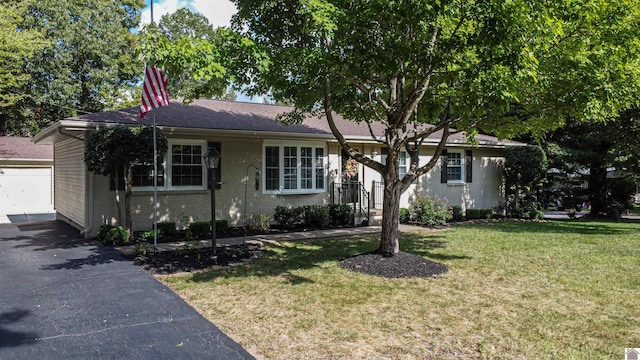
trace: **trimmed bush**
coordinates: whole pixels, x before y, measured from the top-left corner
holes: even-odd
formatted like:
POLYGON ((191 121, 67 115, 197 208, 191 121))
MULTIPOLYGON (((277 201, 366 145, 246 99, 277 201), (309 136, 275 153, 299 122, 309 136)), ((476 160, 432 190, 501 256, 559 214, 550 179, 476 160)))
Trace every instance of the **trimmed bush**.
POLYGON ((451 211, 447 205, 446 199, 440 198, 432 198, 428 196, 418 196, 411 205, 411 211, 414 215, 414 220, 417 224, 425 226, 438 226, 445 225, 447 221, 452 217, 451 211))
POLYGON ((303 207, 304 211, 304 225, 313 228, 317 228, 319 229, 328 227, 330 223, 329 210, 327 206, 321 205, 308 205, 303 207))
MULTIPOLYGON (((229 225, 227 220, 219 219, 221 220, 216 220, 216 232, 219 233, 224 234, 229 232, 229 225)), ((207 224, 211 224, 210 222, 207 224)))
POLYGON ((158 235, 164 238, 168 238, 173 237, 177 234, 176 222, 159 222, 158 224, 157 222, 158 235))
POLYGON ((409 209, 405 208, 400 208, 399 211, 399 222, 403 224, 408 224, 410 220, 410 215, 411 213, 409 209))
POLYGON ((452 216, 452 221, 457 221, 455 222, 464 221, 464 214, 461 207, 459 206, 453 205, 455 206, 451 206, 452 216))
POLYGON ((192 237, 197 238, 201 238, 206 236, 210 233, 211 229, 211 223, 209 222, 194 222, 190 224, 189 225, 188 229, 190 232, 192 237))
POLYGON ((346 204, 327 204, 329 214, 330 224, 334 226, 351 225, 353 220, 352 215, 352 209, 350 205, 346 204))
POLYGON ((303 207, 295 207, 277 206, 274 215, 274 219, 280 227, 286 229, 290 229, 303 224, 304 218, 304 211, 303 207))
POLYGON ((488 208, 482 208, 478 209, 467 209, 466 212, 466 218, 467 220, 478 219, 491 219, 493 214, 493 210, 488 208))

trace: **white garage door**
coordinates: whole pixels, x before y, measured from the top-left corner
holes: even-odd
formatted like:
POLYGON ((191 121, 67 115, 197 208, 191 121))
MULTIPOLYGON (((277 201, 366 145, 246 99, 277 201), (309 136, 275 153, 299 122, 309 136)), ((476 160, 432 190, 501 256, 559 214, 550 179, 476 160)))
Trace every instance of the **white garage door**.
POLYGON ((5 214, 9 215, 14 214, 49 212, 53 210, 52 183, 52 168, 0 168, 0 214, 5 214))

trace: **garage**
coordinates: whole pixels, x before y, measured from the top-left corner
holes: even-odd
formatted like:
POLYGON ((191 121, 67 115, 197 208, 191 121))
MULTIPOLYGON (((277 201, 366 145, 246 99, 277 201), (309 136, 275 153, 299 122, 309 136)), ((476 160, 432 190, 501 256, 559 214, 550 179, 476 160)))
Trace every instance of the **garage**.
POLYGON ((49 213, 53 212, 53 150, 51 145, 36 145, 32 143, 30 138, 16 137, 0 137, 0 217, 19 214, 30 214, 49 213))
POLYGON ((52 211, 53 207, 52 190, 52 168, 0 168, 0 213, 9 214, 35 213, 52 211))

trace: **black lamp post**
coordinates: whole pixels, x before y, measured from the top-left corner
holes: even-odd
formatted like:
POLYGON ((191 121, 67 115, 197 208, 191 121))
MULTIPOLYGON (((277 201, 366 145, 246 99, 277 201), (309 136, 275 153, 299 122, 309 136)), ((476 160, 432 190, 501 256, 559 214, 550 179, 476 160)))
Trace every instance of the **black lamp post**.
POLYGON ((215 202, 215 194, 216 182, 215 169, 218 167, 221 156, 217 149, 213 147, 209 147, 207 151, 204 155, 205 166, 209 169, 210 176, 209 177, 210 181, 211 203, 211 210, 212 232, 212 257, 217 264, 216 240, 216 226, 215 215, 216 211, 215 202))

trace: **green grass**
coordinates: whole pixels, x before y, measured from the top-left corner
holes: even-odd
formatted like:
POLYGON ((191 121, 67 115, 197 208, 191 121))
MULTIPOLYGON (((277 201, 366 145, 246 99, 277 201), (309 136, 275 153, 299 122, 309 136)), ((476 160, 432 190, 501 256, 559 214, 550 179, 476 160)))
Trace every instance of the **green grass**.
POLYGON ((594 359, 624 358, 624 347, 640 347, 640 223, 574 222, 529 223, 511 222, 457 226, 445 231, 426 231, 401 235, 401 249, 447 265, 451 271, 437 278, 389 280, 343 270, 336 265, 339 259, 374 249, 378 239, 371 237, 287 243, 269 247, 264 257, 242 267, 166 278, 162 279, 206 317, 259 358, 282 359, 366 358, 371 359, 476 358, 594 359))

